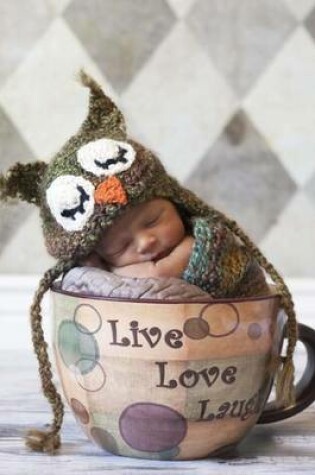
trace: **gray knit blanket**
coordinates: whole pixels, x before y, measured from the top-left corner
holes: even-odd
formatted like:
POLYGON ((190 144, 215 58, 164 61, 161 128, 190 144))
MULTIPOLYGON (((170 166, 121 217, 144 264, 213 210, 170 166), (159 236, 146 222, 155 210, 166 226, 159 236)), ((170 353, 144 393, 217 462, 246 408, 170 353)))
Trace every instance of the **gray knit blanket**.
POLYGON ((62 290, 91 296, 121 298, 140 299, 174 299, 197 300, 207 300, 211 299, 210 295, 194 285, 188 283, 183 280, 175 278, 134 278, 122 277, 114 274, 107 271, 92 267, 76 267, 72 269, 63 277, 61 285, 62 290))

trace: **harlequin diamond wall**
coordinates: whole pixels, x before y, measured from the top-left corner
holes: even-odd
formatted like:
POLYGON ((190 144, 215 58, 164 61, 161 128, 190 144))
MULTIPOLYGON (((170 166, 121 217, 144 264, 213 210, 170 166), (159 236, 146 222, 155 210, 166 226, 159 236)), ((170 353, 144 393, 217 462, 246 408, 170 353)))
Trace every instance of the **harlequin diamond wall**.
MULTIPOLYGON (((315 277, 315 239, 315 0, 241 0, 97 0, 27 0, 23 2, 14 0, 0 4, 0 145, 1 171, 16 161, 28 162, 37 158, 48 160, 78 127, 85 114, 87 102, 86 92, 74 79, 81 66, 96 77, 122 108, 128 120, 130 134, 156 151, 170 172, 205 199, 239 221, 281 272, 288 276, 315 277)), ((0 207, 0 273, 41 273, 51 262, 44 249, 37 212, 30 206, 0 207)))

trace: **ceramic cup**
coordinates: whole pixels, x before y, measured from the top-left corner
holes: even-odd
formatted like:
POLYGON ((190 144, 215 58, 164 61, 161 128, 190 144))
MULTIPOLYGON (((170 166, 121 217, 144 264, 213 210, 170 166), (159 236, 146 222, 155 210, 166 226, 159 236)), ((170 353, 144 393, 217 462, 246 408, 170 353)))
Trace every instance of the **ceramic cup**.
POLYGON ((280 297, 275 295, 260 298, 201 301, 122 300, 91 297, 61 291, 56 286, 53 290, 54 345, 57 367, 65 396, 77 420, 91 440, 112 454, 160 460, 179 460, 201 458, 222 453, 239 442, 257 422, 271 422, 291 416, 307 407, 315 398, 315 330, 299 325, 300 339, 307 349, 307 364, 302 378, 297 386, 297 404, 285 409, 270 408, 266 402, 271 390, 275 370, 280 353, 285 331, 285 316, 279 308, 280 297))

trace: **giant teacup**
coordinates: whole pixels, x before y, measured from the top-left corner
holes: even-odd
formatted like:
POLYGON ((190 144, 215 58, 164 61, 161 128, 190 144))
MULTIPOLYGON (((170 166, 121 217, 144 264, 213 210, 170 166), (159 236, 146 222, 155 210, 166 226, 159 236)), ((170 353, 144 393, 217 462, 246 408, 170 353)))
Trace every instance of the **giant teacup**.
POLYGON ((271 388, 284 337, 285 316, 279 309, 280 298, 276 295, 259 298, 192 302, 173 301, 117 300, 82 296, 60 291, 56 286, 53 291, 54 327, 54 347, 58 369, 65 396, 74 414, 86 433, 94 442, 114 454, 153 459, 189 459, 210 456, 238 443, 257 421, 268 422, 288 417, 301 410, 315 399, 314 363, 315 359, 315 331, 300 325, 300 333, 308 352, 308 365, 299 387, 297 404, 284 410, 265 407, 271 388))

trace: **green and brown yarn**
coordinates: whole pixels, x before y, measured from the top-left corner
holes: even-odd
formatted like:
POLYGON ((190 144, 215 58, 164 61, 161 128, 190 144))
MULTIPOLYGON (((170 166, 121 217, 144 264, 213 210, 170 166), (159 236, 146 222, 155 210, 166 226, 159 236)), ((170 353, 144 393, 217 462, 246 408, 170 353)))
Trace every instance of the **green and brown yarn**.
MULTIPOLYGON (((27 164, 16 163, 5 176, 0 174, 0 199, 17 198, 36 205, 40 208, 43 232, 48 252, 57 259, 57 264, 45 273, 39 284, 31 309, 31 322, 33 346, 38 360, 42 389, 52 408, 54 416, 53 422, 47 431, 31 430, 27 435, 27 446, 34 450, 55 453, 60 445, 60 430, 63 418, 63 402, 53 382, 53 377, 42 326, 41 304, 43 297, 55 280, 93 250, 103 231, 122 213, 129 207, 157 197, 169 199, 176 205, 187 222, 199 217, 212 220, 217 223, 218 232, 212 243, 216 247, 216 238, 226 245, 234 245, 225 236, 224 226, 241 240, 247 252, 241 256, 236 249, 230 261, 223 264, 232 271, 219 274, 214 267, 209 278, 210 284, 216 284, 222 297, 227 293, 234 275, 238 275, 241 268, 247 270, 247 284, 251 286, 251 259, 255 259, 275 283, 282 300, 282 305, 288 317, 287 331, 288 343, 285 356, 278 367, 277 382, 277 395, 280 402, 286 405, 294 402, 293 380, 294 376, 293 354, 297 339, 297 322, 291 295, 282 278, 245 233, 240 229, 236 223, 198 198, 195 194, 181 186, 175 179, 168 175, 158 158, 148 149, 128 137, 123 115, 112 101, 104 93, 99 85, 85 73, 81 72, 81 83, 90 90, 88 115, 77 133, 69 139, 49 164, 39 161, 27 164), (98 154, 101 149, 114 154, 110 158, 105 154, 94 159, 91 151, 85 152, 91 144, 98 154), (101 168, 95 171, 95 165, 101 168), (95 196, 102 196, 98 201, 95 196)), ((255 292, 264 292, 257 285, 255 292)))
POLYGON ((10 169, 6 176, 0 175, 0 200, 6 201, 10 198, 16 198, 38 206, 40 205, 39 196, 39 183, 48 166, 45 162, 37 161, 37 162, 25 164, 17 163, 10 169))
POLYGON ((47 344, 45 340, 42 326, 41 303, 44 295, 58 277, 72 268, 75 262, 64 262, 60 261, 51 269, 46 272, 40 282, 30 309, 32 337, 33 346, 39 363, 39 370, 43 393, 49 402, 52 408, 54 417, 52 424, 48 431, 40 431, 36 429, 29 430, 26 436, 26 445, 33 450, 54 453, 60 446, 60 437, 59 433, 62 425, 64 412, 64 406, 61 397, 56 388, 52 380, 53 377, 47 349, 47 344))
POLYGON ((234 235, 223 222, 216 221, 208 217, 208 219, 198 217, 192 220, 193 224, 193 232, 195 239, 195 244, 188 265, 183 274, 184 280, 200 287, 207 292, 214 298, 223 298, 246 297, 267 295, 269 292, 269 288, 266 282, 264 274, 262 270, 247 247, 238 243, 234 235))

